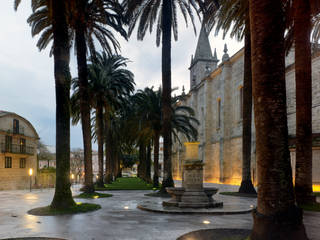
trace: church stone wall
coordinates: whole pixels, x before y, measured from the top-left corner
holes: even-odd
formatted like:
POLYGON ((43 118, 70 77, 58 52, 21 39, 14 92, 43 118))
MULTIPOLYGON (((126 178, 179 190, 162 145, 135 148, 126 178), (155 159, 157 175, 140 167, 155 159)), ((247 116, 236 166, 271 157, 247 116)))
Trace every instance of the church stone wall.
POLYGON ((220 160, 219 162, 220 156, 219 157, 220 154, 219 143, 215 143, 213 144, 206 144, 205 153, 206 159, 204 163, 205 163, 204 170, 204 180, 210 182, 219 182, 220 178, 220 160))
MULTIPOLYGON (((243 49, 229 58, 226 51, 223 57, 224 61, 208 75, 203 75, 205 69, 207 64, 205 61, 199 61, 190 67, 191 77, 200 71, 199 76, 196 76, 197 84, 191 86, 191 90, 186 99, 182 104, 193 108, 200 123, 198 127, 199 134, 198 141, 200 141, 199 150, 199 158, 203 160, 205 164, 204 169, 204 180, 219 183, 240 184, 242 172, 242 116, 241 112, 242 104, 241 93, 243 85, 243 80, 244 52, 243 49), (197 77, 207 76, 201 79, 197 77), (219 101, 220 103, 220 114, 219 111, 219 101), (220 117, 220 126, 219 123, 219 115, 220 117)), ((295 90, 294 53, 292 50, 286 58, 286 84, 288 125, 289 135, 295 137, 295 103, 296 101, 295 90)), ((320 53, 315 52, 313 56, 312 65, 312 96, 313 102, 312 115, 313 133, 320 134, 320 53)), ((314 183, 320 184, 320 146, 313 150, 313 179, 314 183)), ((253 181, 256 185, 257 176, 256 171, 254 114, 252 114, 252 155, 251 170, 253 181)), ((178 171, 183 161, 183 147, 180 152, 178 158, 176 154, 173 162, 180 161, 174 164, 174 174, 178 177, 182 173, 178 171)), ((290 149, 293 170, 295 163, 295 153, 294 149, 290 149)))

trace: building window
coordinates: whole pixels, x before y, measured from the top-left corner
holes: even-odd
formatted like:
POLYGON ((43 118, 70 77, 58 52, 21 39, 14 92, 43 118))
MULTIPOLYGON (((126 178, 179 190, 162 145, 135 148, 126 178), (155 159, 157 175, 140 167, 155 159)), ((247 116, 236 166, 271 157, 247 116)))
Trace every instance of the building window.
POLYGON ((239 110, 240 112, 239 111, 240 120, 244 119, 243 118, 243 86, 240 86, 239 89, 239 110))
POLYGON ((26 168, 26 159, 24 158, 20 158, 20 168, 26 168))
POLYGON ((12 136, 10 136, 6 135, 5 140, 5 151, 8 152, 12 152, 12 136))
POLYGON ((26 153, 26 139, 22 138, 20 138, 20 153, 26 153))
POLYGON ((13 119, 13 133, 15 134, 19 134, 19 120, 15 119, 13 119))
POLYGON ((5 157, 5 168, 12 168, 12 158, 10 157, 5 157))
POLYGON ((222 99, 218 98, 217 103, 217 127, 220 128, 221 126, 221 100, 222 99))

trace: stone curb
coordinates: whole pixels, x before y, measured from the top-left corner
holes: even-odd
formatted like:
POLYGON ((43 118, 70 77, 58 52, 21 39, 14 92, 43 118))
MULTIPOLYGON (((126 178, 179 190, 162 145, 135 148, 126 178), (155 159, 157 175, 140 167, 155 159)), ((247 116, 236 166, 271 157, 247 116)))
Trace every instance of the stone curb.
POLYGON ((190 232, 183 235, 177 238, 177 240, 181 240, 196 239, 200 240, 213 239, 219 240, 220 239, 228 239, 234 236, 237 236, 241 238, 244 238, 250 235, 251 231, 251 229, 236 229, 220 228, 218 229, 204 229, 190 232))
POLYGON ((242 209, 244 210, 217 211, 217 210, 213 208, 211 209, 207 209, 207 211, 202 210, 204 209, 200 209, 192 208, 194 209, 187 208, 179 209, 181 208, 163 209, 159 209, 160 205, 156 208, 151 206, 145 205, 138 205, 137 208, 141 210, 159 213, 170 214, 198 214, 217 215, 223 215, 242 214, 246 214, 252 212, 253 209, 252 208, 242 209))

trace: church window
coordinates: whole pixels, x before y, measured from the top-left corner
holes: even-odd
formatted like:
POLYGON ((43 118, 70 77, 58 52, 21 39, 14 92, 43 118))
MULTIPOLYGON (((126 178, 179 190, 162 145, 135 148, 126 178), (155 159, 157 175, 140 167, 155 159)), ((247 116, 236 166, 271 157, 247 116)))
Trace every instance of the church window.
POLYGON ((244 119, 243 118, 243 86, 240 86, 239 89, 239 112, 240 120, 244 119))
POLYGON ((222 99, 218 98, 217 103, 217 127, 220 128, 221 126, 221 100, 222 99))

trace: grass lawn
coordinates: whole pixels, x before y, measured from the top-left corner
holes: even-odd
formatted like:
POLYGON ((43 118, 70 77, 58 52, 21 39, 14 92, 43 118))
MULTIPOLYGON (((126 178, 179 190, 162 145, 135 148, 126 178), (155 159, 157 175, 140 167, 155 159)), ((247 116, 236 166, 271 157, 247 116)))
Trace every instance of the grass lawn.
POLYGON ((28 214, 39 216, 52 216, 69 214, 73 214, 89 212, 97 210, 101 208, 101 206, 97 204, 85 203, 77 202, 77 204, 73 207, 66 209, 61 210, 53 209, 50 206, 35 208, 28 211, 28 214))
POLYGON ((90 199, 94 199, 101 198, 112 197, 112 194, 108 194, 95 192, 93 193, 82 193, 76 196, 73 197, 76 198, 90 199))
POLYGON ((304 210, 309 211, 313 211, 320 212, 320 203, 316 202, 318 203, 312 204, 300 205, 300 207, 304 210))
POLYGON ((136 177, 124 177, 120 178, 117 178, 116 181, 115 181, 110 184, 105 184, 105 188, 94 188, 98 191, 115 190, 156 190, 158 189, 154 189, 152 184, 149 184, 145 182, 141 179, 136 177))
POLYGON ((239 197, 246 197, 253 198, 257 198, 257 194, 250 194, 235 192, 219 192, 219 194, 224 195, 239 197))

